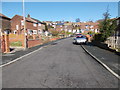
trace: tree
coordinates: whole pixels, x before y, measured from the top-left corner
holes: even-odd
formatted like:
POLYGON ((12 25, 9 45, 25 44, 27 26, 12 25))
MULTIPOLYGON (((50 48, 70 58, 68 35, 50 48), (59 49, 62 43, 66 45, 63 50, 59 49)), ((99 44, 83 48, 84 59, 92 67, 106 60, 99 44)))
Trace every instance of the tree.
POLYGON ((76 22, 80 22, 80 18, 76 18, 75 22, 76 20, 76 22))
POLYGON ((101 21, 99 25, 100 31, 101 36, 100 41, 104 42, 108 37, 112 35, 116 27, 116 25, 114 19, 110 19, 110 15, 108 10, 104 13, 103 14, 104 18, 103 21, 101 21))

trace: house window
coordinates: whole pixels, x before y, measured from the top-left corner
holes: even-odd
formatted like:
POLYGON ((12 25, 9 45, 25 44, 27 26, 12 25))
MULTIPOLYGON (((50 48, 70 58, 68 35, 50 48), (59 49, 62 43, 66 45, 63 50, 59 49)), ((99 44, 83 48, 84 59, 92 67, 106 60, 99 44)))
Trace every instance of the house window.
POLYGON ((34 32, 32 30, 28 30, 28 34, 32 35, 31 34, 34 32))
POLYGON ((86 26, 87 29, 88 27, 88 25, 84 25, 86 26))
POLYGON ((33 34, 37 34, 37 30, 33 30, 33 34))
POLYGON ((23 26, 24 25, 24 21, 22 19, 21 21, 21 25, 23 26))
POLYGON ((39 26, 41 26, 40 22, 38 25, 39 26))
POLYGON ((90 26, 90 28, 93 28, 93 26, 90 26))
POLYGON ((33 23, 33 26, 36 27, 38 25, 35 23, 33 23))
POLYGON ((19 28, 19 25, 16 25, 16 30, 20 29, 19 28))
POLYGON ((38 30, 38 34, 42 34, 42 30, 38 30))
POLYGON ((17 30, 14 30, 13 33, 16 34, 17 32, 17 30))

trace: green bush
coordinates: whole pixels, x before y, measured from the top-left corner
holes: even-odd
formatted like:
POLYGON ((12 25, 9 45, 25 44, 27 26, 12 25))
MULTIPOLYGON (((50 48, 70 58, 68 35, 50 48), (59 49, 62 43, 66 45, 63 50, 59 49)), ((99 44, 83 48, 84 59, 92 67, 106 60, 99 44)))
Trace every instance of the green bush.
POLYGON ((51 31, 51 34, 54 36, 58 36, 59 32, 57 31, 53 31, 55 30, 51 31))
POLYGON ((18 42, 12 42, 11 41, 10 46, 22 46, 22 42, 20 41, 16 41, 18 42))
POLYGON ((33 39, 33 36, 29 36, 28 39, 33 39))
POLYGON ((103 42, 105 40, 102 38, 102 34, 96 34, 93 36, 93 40, 91 41, 103 42))

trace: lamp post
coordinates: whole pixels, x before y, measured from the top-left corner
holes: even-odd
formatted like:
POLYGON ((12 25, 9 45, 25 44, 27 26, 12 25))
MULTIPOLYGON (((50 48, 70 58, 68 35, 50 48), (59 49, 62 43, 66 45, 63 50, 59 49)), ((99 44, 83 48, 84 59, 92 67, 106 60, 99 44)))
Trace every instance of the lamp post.
POLYGON ((24 29, 24 49, 28 48, 27 47, 27 40, 26 37, 27 39, 26 35, 27 37, 26 29, 26 25, 25 20, 26 22, 25 17, 25 9, 24 0, 23 1, 23 17, 24 29))

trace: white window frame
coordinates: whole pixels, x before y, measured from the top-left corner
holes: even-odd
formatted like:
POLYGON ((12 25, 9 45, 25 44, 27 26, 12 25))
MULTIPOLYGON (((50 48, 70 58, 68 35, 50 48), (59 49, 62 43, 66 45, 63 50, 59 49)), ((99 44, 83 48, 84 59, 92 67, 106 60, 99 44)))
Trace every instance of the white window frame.
POLYGON ((16 30, 19 30, 19 25, 16 25, 16 30))
POLYGON ((41 23, 39 23, 38 26, 41 26, 41 23))
POLYGON ((33 34, 37 34, 37 30, 33 30, 33 34))
POLYGON ((37 27, 37 24, 35 23, 32 24, 34 25, 32 26, 37 27))
POLYGON ((24 25, 24 21, 22 19, 21 21, 21 25, 23 26, 24 25))

